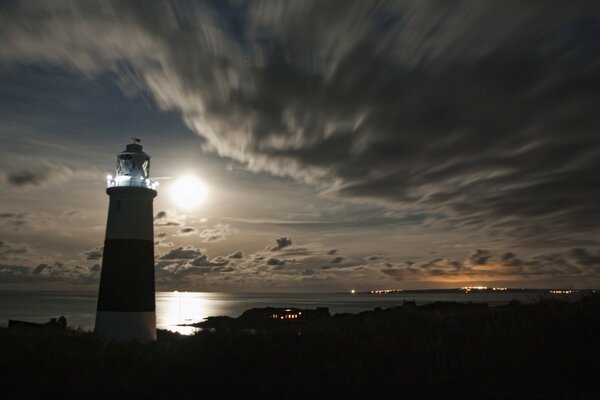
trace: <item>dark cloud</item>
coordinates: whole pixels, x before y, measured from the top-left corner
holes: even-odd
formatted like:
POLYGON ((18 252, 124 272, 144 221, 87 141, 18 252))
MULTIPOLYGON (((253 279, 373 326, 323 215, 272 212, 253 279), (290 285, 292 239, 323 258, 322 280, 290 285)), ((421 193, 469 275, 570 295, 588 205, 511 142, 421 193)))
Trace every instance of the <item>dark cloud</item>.
POLYGON ((208 258, 208 256, 204 254, 194 259, 191 263, 192 266, 223 266, 228 264, 229 260, 222 257, 217 257, 212 259, 208 258))
POLYGON ((30 273, 31 269, 27 267, 18 265, 0 264, 0 283, 6 284, 15 283, 29 282, 31 279, 30 273))
POLYGON ((186 247, 179 247, 170 251, 161 257, 160 256, 160 260, 186 260, 193 259, 199 257, 203 255, 201 250, 188 246, 186 247))
POLYGON ((525 258, 519 258, 514 252, 507 252, 496 258, 489 250, 477 250, 471 254, 463 261, 440 258, 417 264, 403 264, 380 269, 382 273, 400 279, 404 279, 417 277, 424 278, 460 278, 467 280, 472 278, 481 279, 515 279, 524 280, 545 277, 579 277, 583 276, 596 277, 600 276, 600 251, 595 252, 580 248, 575 248, 562 252, 536 255, 525 258))
POLYGON ((600 251, 592 252, 582 248, 574 248, 569 251, 565 256, 573 260, 577 263, 584 266, 600 266, 600 251))
POLYGON ((222 272, 226 273, 235 271, 235 268, 228 266, 230 259, 220 256, 212 258, 202 252, 204 251, 189 246, 185 248, 180 248, 173 250, 161 258, 157 265, 158 277, 159 281, 167 279, 172 275, 182 275, 186 276, 203 275, 222 272))
POLYGON ((0 264, 0 284, 28 284, 37 283, 41 284, 48 283, 54 283, 84 285, 97 284, 99 276, 99 270, 95 271, 91 268, 78 265, 72 265, 68 266, 62 263, 56 262, 51 264, 41 264, 34 268, 24 266, 0 264))
POLYGON ((344 257, 338 256, 339 257, 335 257, 333 260, 329 261, 333 264, 341 263, 344 259, 344 257))
POLYGON ((274 266, 280 266, 285 264, 285 260, 277 259, 279 258, 272 258, 274 257, 267 259, 267 265, 274 266))
POLYGON ((14 265, 0 264, 0 276, 5 275, 26 275, 30 272, 30 268, 27 267, 14 265))
POLYGON ((11 265, 0 265, 0 283, 48 283, 59 282, 69 284, 97 284, 100 268, 82 266, 80 265, 68 265, 58 262, 48 263, 40 264, 33 268, 23 266, 11 265))
POLYGON ((283 237, 276 239, 276 241, 277 245, 270 250, 274 251, 278 251, 292 245, 292 239, 284 237, 283 237))
POLYGON ((228 258, 233 259, 240 259, 244 256, 243 255, 241 251, 237 251, 232 253, 228 256, 228 258))
POLYGON ((98 247, 100 248, 95 248, 85 252, 83 254, 86 258, 86 260, 98 260, 102 259, 103 255, 103 247, 98 247))
POLYGON ((185 215, 181 214, 174 210, 167 210, 165 211, 159 211, 154 217, 154 225, 164 227, 175 227, 182 226, 186 219, 185 215))
POLYGON ((17 245, 0 239, 0 259, 9 259, 20 258, 24 255, 30 252, 29 246, 23 245, 17 245))
POLYGON ((32 272, 34 274, 40 274, 49 266, 46 264, 40 264, 34 268, 32 272))
POLYGON ((21 167, 21 168, 9 171, 6 174, 6 181, 12 185, 17 186, 43 186, 50 183, 57 183, 78 178, 86 177, 89 173, 80 174, 76 175, 74 170, 67 166, 47 163, 42 165, 21 167))
POLYGON ((394 277, 398 277, 402 276, 403 273, 404 272, 398 269, 388 268, 384 269, 382 269, 381 272, 386 275, 394 277))
POLYGON ((190 227, 186 227, 178 230, 176 236, 190 236, 196 234, 197 234, 198 231, 194 228, 190 227))
MULTIPOLYGON (((485 250, 477 249, 469 256, 469 260, 472 264, 477 265, 485 265, 491 257, 491 253, 489 251, 485 250)), ((508 253, 502 257, 506 257, 508 253)))
POLYGON ((24 213, 18 213, 6 212, 4 213, 0 213, 0 219, 7 220, 11 220, 15 221, 18 220, 22 220, 28 214, 24 213))
POLYGON ((174 221, 163 221, 165 222, 159 222, 154 224, 157 226, 164 226, 166 227, 171 226, 176 227, 181 225, 182 224, 174 221))

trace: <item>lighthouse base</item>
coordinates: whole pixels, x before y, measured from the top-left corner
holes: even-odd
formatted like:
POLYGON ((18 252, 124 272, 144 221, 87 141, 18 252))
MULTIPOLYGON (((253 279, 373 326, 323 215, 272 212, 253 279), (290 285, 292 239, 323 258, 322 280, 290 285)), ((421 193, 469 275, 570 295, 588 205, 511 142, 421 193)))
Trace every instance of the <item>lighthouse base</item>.
POLYGON ((96 317, 95 332, 114 340, 121 340, 136 339, 143 342, 152 341, 156 340, 156 314, 154 311, 148 312, 125 312, 103 311, 98 311, 96 317))

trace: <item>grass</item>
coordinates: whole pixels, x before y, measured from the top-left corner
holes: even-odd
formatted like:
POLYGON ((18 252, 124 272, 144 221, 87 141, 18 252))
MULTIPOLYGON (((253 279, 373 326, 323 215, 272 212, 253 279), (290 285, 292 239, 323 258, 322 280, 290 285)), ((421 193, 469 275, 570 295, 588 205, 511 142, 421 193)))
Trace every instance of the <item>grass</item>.
POLYGON ((412 398, 559 399, 600 398, 600 296, 590 296, 577 302, 545 301, 526 305, 515 303, 505 307, 446 304, 413 308, 398 308, 343 315, 309 323, 257 324, 253 333, 234 323, 188 337, 161 331, 157 343, 110 342, 90 332, 50 330, 0 329, 0 378, 2 398, 203 398, 265 398, 298 399, 336 398, 412 398))

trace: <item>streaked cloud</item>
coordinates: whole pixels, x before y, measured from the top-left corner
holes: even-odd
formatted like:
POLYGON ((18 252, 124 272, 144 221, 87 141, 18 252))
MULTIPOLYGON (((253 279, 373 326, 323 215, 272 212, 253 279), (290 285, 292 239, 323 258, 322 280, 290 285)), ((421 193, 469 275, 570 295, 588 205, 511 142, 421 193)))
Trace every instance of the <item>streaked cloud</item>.
MULTIPOLYGON (((29 83, 27 68, 50 68, 78 75, 84 83, 105 87, 109 81, 122 96, 164 111, 149 126, 162 118, 177 120, 197 135, 196 146, 185 150, 230 163, 229 190, 245 192, 234 201, 218 204, 228 209, 201 216, 178 212, 162 202, 154 221, 163 282, 177 283, 176 274, 206 286, 220 282, 236 285, 342 287, 352 280, 372 284, 391 279, 410 281, 438 279, 560 279, 564 276, 577 277, 582 284, 596 283, 600 224, 600 139, 596 107, 600 100, 600 64, 597 2, 543 3, 460 1, 450 4, 432 0, 405 1, 199 2, 45 1, 13 1, 0 6, 0 67, 5 71, 22 71, 29 83)), ((30 120, 44 121, 43 110, 56 106, 43 96, 42 82, 59 82, 45 91, 63 90, 58 115, 64 115, 87 94, 65 89, 68 81, 42 75, 35 82, 13 87, 6 83, 6 100, 18 103, 22 92, 33 94, 18 111, 20 120, 5 112, 1 137, 22 137, 22 142, 0 153, 0 185, 9 198, 2 203, 0 258, 11 260, 4 268, 9 276, 87 276, 87 268, 74 262, 99 260, 103 223, 98 215, 87 221, 100 203, 82 183, 105 174, 97 165, 97 146, 116 126, 83 123, 90 134, 71 127, 73 116, 52 119, 55 133, 28 132, 30 120), (58 201, 62 186, 72 181, 82 186, 68 194, 71 202, 80 201, 78 211, 58 201), (41 264, 37 251, 40 244, 57 250, 41 264), (71 246, 72 260, 48 261, 71 246), (36 274, 21 274, 37 265, 47 265, 36 274), (12 257, 25 257, 26 265, 12 265, 12 257), (98 140, 86 147, 81 144, 96 136, 98 140), (21 157, 21 149, 37 149, 21 157), (76 131, 60 140, 62 131, 76 131)), ((178 164, 185 145, 164 149, 163 160, 178 164)), ((168 143, 172 131, 162 126, 158 134, 168 143)))

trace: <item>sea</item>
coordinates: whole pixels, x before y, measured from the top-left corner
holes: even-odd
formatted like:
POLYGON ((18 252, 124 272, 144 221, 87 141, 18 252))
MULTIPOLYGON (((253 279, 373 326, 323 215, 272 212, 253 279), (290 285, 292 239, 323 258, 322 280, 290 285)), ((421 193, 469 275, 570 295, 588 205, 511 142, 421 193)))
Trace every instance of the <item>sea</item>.
MULTIPOLYGON (((355 313, 373 309, 377 307, 388 308, 402 305, 403 301, 415 301, 418 305, 440 301, 471 302, 484 302, 494 306, 506 304, 514 299, 526 303, 538 300, 542 297, 556 297, 572 301, 580 297, 579 293, 566 294, 551 294, 547 291, 524 292, 483 292, 473 291, 465 293, 458 291, 443 292, 427 291, 380 294, 362 293, 231 293, 209 292, 156 292, 157 327, 186 335, 192 334, 199 329, 188 325, 202 321, 209 316, 224 316, 237 317, 249 308, 274 307, 290 307, 305 308, 328 307, 331 313, 355 313)), ((52 317, 65 316, 70 327, 86 330, 93 330, 97 297, 97 292, 19 291, 0 291, 0 325, 6 326, 9 319, 22 320, 41 323, 46 322, 52 317)))

